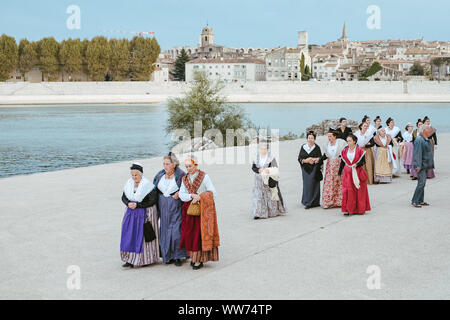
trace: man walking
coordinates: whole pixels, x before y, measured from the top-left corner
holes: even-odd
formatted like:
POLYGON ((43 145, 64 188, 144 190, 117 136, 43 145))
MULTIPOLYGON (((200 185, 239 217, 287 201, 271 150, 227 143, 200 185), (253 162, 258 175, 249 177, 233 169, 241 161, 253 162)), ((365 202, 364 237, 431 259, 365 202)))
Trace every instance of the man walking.
POLYGON ((414 142, 413 165, 414 169, 417 171, 418 177, 418 181, 416 189, 412 199, 412 205, 417 208, 421 208, 423 206, 428 206, 429 204, 424 201, 424 190, 427 178, 427 169, 434 169, 434 161, 433 156, 432 145, 428 138, 434 134, 435 129, 428 125, 422 125, 419 130, 419 134, 420 133, 414 142))

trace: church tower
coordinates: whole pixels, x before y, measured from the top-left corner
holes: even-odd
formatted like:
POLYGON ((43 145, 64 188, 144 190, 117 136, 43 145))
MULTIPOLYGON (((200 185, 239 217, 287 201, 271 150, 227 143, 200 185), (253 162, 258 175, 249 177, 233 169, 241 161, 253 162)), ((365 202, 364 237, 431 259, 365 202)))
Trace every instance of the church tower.
POLYGON ((201 36, 201 47, 205 47, 209 45, 213 45, 214 43, 214 34, 212 28, 207 25, 207 26, 203 28, 201 36))
POLYGON ((346 30, 346 25, 344 21, 343 31, 342 32, 342 37, 339 39, 337 39, 343 42, 348 42, 348 38, 346 30))

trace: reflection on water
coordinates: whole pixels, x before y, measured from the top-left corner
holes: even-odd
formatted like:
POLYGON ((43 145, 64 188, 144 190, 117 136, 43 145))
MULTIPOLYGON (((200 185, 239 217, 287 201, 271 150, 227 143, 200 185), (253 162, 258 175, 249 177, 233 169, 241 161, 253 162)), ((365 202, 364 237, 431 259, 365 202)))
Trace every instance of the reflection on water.
MULTIPOLYGON (((167 153, 171 138, 165 134, 164 128, 167 117, 165 105, 115 105, 97 106, 66 106, 12 107, 0 108, 0 177, 86 166, 158 156, 167 153)), ((450 110, 450 104, 274 104, 242 104, 254 124, 280 130, 280 134, 285 134, 290 131, 300 135, 308 125, 327 119, 334 119, 342 116, 359 121, 366 113, 373 118, 378 115, 385 119, 390 116, 396 120, 397 125, 403 129, 407 122, 415 123, 417 119, 428 115, 439 132, 450 132, 448 121, 450 110)))

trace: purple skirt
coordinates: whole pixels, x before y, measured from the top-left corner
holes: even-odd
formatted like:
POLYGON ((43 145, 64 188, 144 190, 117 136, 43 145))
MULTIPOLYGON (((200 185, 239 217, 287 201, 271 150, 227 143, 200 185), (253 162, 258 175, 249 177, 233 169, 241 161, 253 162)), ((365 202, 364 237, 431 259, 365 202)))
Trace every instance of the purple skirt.
POLYGON ((404 168, 407 169, 412 169, 413 153, 414 148, 414 144, 411 142, 405 142, 405 152, 403 156, 404 158, 403 162, 404 164, 404 168))
POLYGON ((134 209, 127 208, 123 219, 122 226, 121 240, 120 247, 120 251, 127 252, 142 253, 143 243, 143 226, 145 222, 146 218, 146 208, 138 208, 134 209))

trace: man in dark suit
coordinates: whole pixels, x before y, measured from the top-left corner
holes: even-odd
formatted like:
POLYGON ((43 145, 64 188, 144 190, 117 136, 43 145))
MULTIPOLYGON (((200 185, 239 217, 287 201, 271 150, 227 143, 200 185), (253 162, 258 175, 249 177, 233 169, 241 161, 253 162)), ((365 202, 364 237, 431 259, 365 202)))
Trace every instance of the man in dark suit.
POLYGON ((352 134, 352 130, 351 129, 347 127, 347 119, 343 117, 339 119, 340 125, 340 127, 336 128, 337 134, 337 138, 339 138, 345 140, 346 140, 349 135, 352 134))

